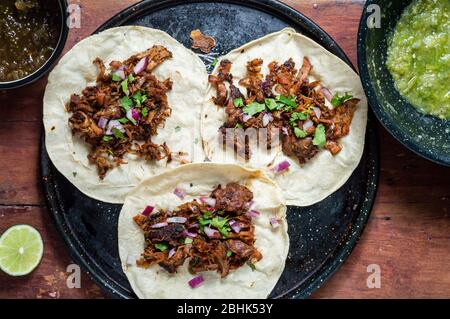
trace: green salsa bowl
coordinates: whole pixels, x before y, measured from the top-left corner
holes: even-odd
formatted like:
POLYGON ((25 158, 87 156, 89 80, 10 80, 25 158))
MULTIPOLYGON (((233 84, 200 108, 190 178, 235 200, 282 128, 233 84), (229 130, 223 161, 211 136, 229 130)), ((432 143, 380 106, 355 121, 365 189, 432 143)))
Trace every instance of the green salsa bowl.
POLYGON ((371 106, 376 116, 386 129, 399 141, 409 149, 423 157, 442 165, 450 166, 450 121, 419 112, 413 105, 397 91, 391 74, 386 65, 389 36, 392 34, 400 17, 404 10, 413 0, 394 1, 390 0, 368 0, 365 5, 360 22, 358 36, 358 65, 362 83, 371 106))

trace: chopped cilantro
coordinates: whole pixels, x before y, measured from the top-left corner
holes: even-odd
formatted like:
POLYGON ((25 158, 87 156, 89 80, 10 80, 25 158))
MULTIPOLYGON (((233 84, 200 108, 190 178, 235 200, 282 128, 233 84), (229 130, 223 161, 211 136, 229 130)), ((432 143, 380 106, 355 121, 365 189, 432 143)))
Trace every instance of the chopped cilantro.
POLYGON ((139 108, 142 104, 143 103, 147 100, 147 96, 142 94, 140 91, 137 91, 132 97, 135 102, 139 108))
POLYGON ((219 217, 214 217, 211 221, 211 226, 216 227, 219 231, 224 237, 228 237, 228 234, 231 229, 228 226, 228 220, 227 218, 219 217))
POLYGON ((167 244, 161 243, 156 243, 155 246, 155 248, 161 251, 163 251, 167 250, 168 246, 167 244))
POLYGON ((326 142, 326 137, 325 128, 323 124, 320 124, 316 127, 314 135, 313 144, 319 147, 319 148, 323 148, 325 146, 326 142))
POLYGON ((275 110, 278 106, 278 105, 275 99, 271 98, 266 98, 265 100, 265 104, 268 109, 272 111, 273 110, 275 110))
POLYGON ((304 121, 305 120, 308 118, 308 113, 304 111, 302 112, 293 112, 289 120, 290 124, 294 127, 297 126, 297 121, 300 120, 304 121))
POLYGON ((114 139, 112 138, 114 137, 105 135, 104 137, 103 135, 103 141, 108 142, 112 140, 114 139))
POLYGON ((294 133, 297 138, 305 138, 307 136, 307 132, 304 132, 306 131, 300 129, 297 127, 294 128, 294 133))
POLYGON ((239 98, 234 99, 233 103, 235 107, 244 107, 244 102, 242 98, 243 97, 239 97, 239 98))
POLYGON ((288 109, 292 108, 296 108, 297 107, 297 103, 296 101, 297 97, 295 96, 288 97, 281 95, 277 96, 277 101, 289 107, 288 108, 288 109))
POLYGON ((124 138, 124 134, 118 129, 114 127, 113 129, 112 127, 112 131, 115 137, 119 139, 123 139, 124 138))
POLYGON ((231 257, 233 254, 231 250, 228 250, 226 254, 227 257, 231 257))
POLYGON ((123 80, 115 73, 113 73, 112 76, 112 80, 116 82, 119 82, 123 80))
POLYGON ((175 132, 177 132, 181 131, 181 126, 177 125, 175 128, 175 132))
POLYGON ((128 111, 133 105, 133 101, 127 96, 124 97, 120 99, 120 104, 122 108, 126 111, 128 111))
POLYGON ((339 93, 337 93, 332 97, 331 104, 335 107, 337 107, 343 104, 349 100, 353 98, 354 97, 350 94, 346 92, 345 93, 343 96, 339 96, 339 93))
POLYGON ((141 112, 142 114, 142 116, 146 117, 148 114, 148 108, 146 107, 144 107, 141 112))
POLYGON ((235 126, 235 128, 242 129, 243 127, 240 123, 236 123, 235 126))
POLYGON ((184 241, 185 244, 191 244, 193 241, 193 239, 189 237, 186 237, 184 241))
POLYGON ((125 117, 119 119, 118 120, 120 123, 125 124, 129 122, 129 119, 125 117))
POLYGON ((217 57, 214 57, 214 59, 212 63, 211 64, 211 65, 214 69, 216 65, 217 65, 218 61, 217 57))
POLYGON ((256 267, 253 263, 247 262, 247 264, 252 270, 253 271, 257 270, 256 269, 256 267))
POLYGON ((243 108, 243 112, 248 115, 251 116, 253 116, 265 110, 265 104, 263 104, 256 102, 252 102, 243 108))
POLYGON ((135 77, 131 74, 129 74, 127 80, 128 78, 128 82, 131 83, 135 81, 135 77))
POLYGON ((125 93, 127 95, 129 94, 128 85, 128 79, 125 79, 125 80, 121 82, 121 86, 123 93, 125 93))

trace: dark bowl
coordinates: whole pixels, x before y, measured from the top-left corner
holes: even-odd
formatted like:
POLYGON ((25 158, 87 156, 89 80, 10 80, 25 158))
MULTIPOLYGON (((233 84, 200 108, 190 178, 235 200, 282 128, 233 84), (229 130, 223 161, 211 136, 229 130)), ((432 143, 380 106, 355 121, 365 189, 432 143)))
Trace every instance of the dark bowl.
POLYGON ((52 54, 48 60, 39 68, 32 73, 23 78, 14 81, 4 82, 0 82, 0 90, 5 90, 18 88, 32 83, 36 81, 50 71, 50 70, 61 54, 65 46, 69 30, 67 23, 68 13, 68 5, 67 0, 55 0, 55 5, 58 4, 61 18, 60 27, 60 32, 58 42, 52 54))
POLYGON ((395 138, 412 151, 430 160, 443 165, 450 166, 450 121, 420 113, 407 101, 397 91, 390 73, 386 66, 387 46, 387 38, 395 27, 398 20, 404 10, 413 0, 368 0, 366 4, 360 21, 357 46, 358 50, 358 65, 362 83, 370 104, 376 116, 383 125, 395 138), (379 28, 367 26, 367 20, 374 12, 374 5, 378 5, 381 15, 381 24, 379 28))

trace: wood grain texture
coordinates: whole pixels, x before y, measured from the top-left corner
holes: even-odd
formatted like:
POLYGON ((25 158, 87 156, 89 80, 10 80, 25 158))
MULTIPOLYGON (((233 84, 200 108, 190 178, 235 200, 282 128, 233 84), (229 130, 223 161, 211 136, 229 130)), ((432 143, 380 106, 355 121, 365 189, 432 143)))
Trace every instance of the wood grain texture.
MULTIPOLYGON (((381 174, 379 191, 371 217, 359 243, 346 262, 328 282, 311 297, 316 298, 410 298, 427 297, 450 298, 450 274, 447 269, 450 261, 450 168, 441 167, 419 157, 403 147, 380 126, 381 156, 381 174), (381 268, 381 289, 367 289, 367 267, 371 264, 378 264, 381 268)), ((12 278, 0 273, 0 298, 98 298, 103 296, 99 289, 87 276, 83 275, 80 289, 68 289, 66 283, 67 276, 66 267, 72 263, 66 248, 55 228, 44 205, 44 201, 40 188, 38 163, 39 139, 42 127, 42 98, 47 79, 43 79, 23 90, 0 93, 0 154, 3 166, 0 172, 0 233, 12 225, 26 223, 36 227, 42 234, 45 244, 45 253, 41 264, 35 272, 23 278, 12 278)), ((356 66, 356 37, 363 1, 318 0, 314 1, 286 0, 284 2, 302 12, 316 22, 336 40, 356 66)), ((70 2, 80 3, 82 12, 82 28, 71 30, 65 51, 81 39, 88 35, 111 16, 137 1, 133 0, 83 0, 70 2)))

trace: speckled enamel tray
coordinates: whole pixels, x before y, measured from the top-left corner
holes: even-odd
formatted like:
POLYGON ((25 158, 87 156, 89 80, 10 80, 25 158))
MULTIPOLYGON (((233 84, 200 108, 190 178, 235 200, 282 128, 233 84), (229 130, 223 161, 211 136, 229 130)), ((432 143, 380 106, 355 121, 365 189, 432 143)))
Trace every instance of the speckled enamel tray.
MULTIPOLYGON (((368 219, 375 198, 378 179, 378 141, 372 114, 369 118, 365 150, 360 164, 346 184, 333 194, 321 202, 309 207, 302 208, 290 206, 288 210, 290 249, 285 270, 270 298, 306 298, 336 271, 345 260, 356 244, 368 219)), ((249 1, 195 1, 167 0, 163 1, 144 1, 123 11, 99 28, 96 32, 120 25, 142 25, 164 30, 186 46, 190 47, 189 35, 191 30, 200 28, 207 34, 214 36, 219 44, 209 56, 201 56, 208 66, 215 55, 221 55, 249 41, 289 26, 313 39, 350 64, 349 60, 335 42, 322 30, 303 15, 287 6, 271 0, 249 1)), ((123 298, 136 298, 121 269, 117 246, 117 221, 121 206, 100 202, 87 197, 80 192, 56 170, 47 155, 42 137, 41 152, 41 167, 44 189, 49 209, 72 256, 98 285, 113 296, 123 298)))

